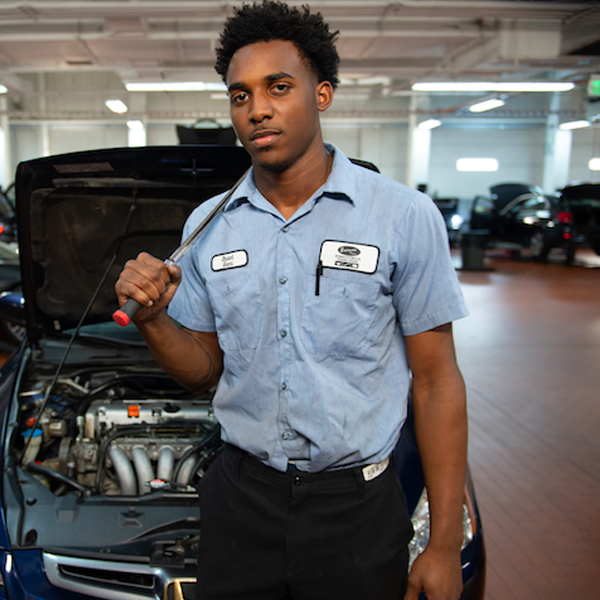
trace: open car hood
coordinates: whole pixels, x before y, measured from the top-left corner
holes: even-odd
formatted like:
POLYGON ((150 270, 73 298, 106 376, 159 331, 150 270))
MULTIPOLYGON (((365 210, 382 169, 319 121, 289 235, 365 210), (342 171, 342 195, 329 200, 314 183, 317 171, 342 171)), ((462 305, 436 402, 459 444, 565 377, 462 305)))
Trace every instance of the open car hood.
POLYGON ((240 147, 214 146, 173 146, 111 149, 60 155, 23 162, 18 166, 16 178, 17 220, 28 336, 32 340, 76 326, 108 269, 108 275, 86 318, 85 324, 109 320, 118 307, 114 286, 124 263, 144 250, 160 258, 167 258, 180 243, 182 226, 189 213, 201 202, 231 187, 250 165, 249 155, 240 147))

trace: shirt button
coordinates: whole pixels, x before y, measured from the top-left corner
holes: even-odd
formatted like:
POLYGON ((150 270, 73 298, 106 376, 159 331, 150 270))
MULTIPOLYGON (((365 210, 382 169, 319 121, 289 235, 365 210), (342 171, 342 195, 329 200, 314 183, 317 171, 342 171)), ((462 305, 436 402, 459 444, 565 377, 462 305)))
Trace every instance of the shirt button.
POLYGON ((285 338, 287 334, 287 331, 285 330, 281 330, 280 332, 280 336, 283 338, 285 338))
POLYGON ((287 277, 284 276, 279 279, 279 283, 282 285, 286 284, 288 280, 287 277))
POLYGON ((287 225, 283 227, 281 231, 285 233, 288 232, 289 228, 287 225))
POLYGON ((288 440, 292 438, 292 434, 289 432, 284 432, 281 436, 283 440, 288 440))
POLYGON ((281 390, 286 390, 287 388, 287 384, 284 382, 283 382, 280 387, 281 387, 281 390))

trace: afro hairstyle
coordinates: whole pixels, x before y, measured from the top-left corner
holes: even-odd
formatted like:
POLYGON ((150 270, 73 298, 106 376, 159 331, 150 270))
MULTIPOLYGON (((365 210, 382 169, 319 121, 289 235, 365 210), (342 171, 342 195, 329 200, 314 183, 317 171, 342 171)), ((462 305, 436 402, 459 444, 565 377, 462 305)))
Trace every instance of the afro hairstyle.
POLYGON ((330 32, 320 13, 311 14, 308 6, 303 6, 301 11, 296 8, 291 8, 284 3, 271 0, 263 0, 263 3, 246 4, 239 8, 235 8, 233 16, 227 19, 219 40, 215 69, 225 82, 230 61, 237 50, 250 44, 277 40, 292 41, 316 76, 319 82, 328 81, 335 90, 339 82, 338 74, 339 58, 335 45, 339 32, 330 32))

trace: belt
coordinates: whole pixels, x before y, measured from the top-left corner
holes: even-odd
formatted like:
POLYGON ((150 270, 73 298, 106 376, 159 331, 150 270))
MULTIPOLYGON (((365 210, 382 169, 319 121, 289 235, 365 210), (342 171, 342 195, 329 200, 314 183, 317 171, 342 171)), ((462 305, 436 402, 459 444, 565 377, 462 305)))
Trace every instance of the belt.
MULTIPOLYGON (((374 463, 359 468, 366 483, 376 478, 386 470, 390 462, 390 458, 389 456, 378 463, 374 463)), ((293 471, 303 472, 296 465, 295 461, 289 461, 287 470, 288 472, 293 471)), ((344 469, 340 469, 339 471, 344 471, 344 469)), ((336 471, 328 471, 331 472, 338 472, 336 471)))

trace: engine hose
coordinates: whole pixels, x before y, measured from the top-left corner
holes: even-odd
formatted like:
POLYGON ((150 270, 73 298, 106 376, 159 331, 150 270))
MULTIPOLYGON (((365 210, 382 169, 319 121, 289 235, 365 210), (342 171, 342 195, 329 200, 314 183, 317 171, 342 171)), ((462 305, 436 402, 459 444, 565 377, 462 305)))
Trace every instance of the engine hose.
POLYGON ((25 464, 26 471, 39 474, 56 480, 75 489, 80 492, 86 494, 90 492, 91 490, 77 481, 63 474, 38 464, 32 461, 25 464))

